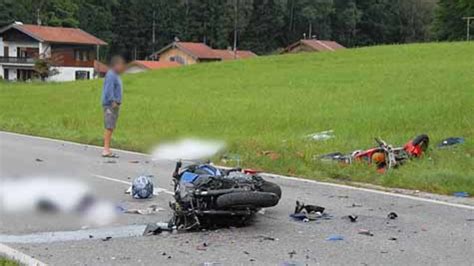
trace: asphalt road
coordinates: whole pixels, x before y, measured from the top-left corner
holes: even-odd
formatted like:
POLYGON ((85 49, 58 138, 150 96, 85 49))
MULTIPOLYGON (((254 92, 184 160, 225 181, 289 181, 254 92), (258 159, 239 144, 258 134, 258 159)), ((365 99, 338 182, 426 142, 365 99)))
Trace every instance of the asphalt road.
POLYGON ((244 228, 233 228, 193 233, 167 234, 145 237, 135 235, 134 230, 147 223, 166 220, 171 214, 167 206, 171 196, 165 192, 150 200, 140 201, 131 199, 124 192, 132 178, 140 174, 153 174, 157 185, 161 188, 171 190, 170 174, 173 167, 172 162, 149 162, 148 156, 135 153, 118 152, 121 157, 113 162, 100 158, 100 150, 95 147, 28 137, 0 132, 0 178, 30 178, 56 176, 78 180, 87 184, 97 193, 129 208, 145 208, 152 204, 156 204, 165 210, 151 215, 125 214, 106 228, 84 228, 78 219, 51 217, 0 214, 0 239, 9 239, 7 245, 50 265, 201 265, 205 263, 216 263, 211 265, 283 265, 290 262, 299 265, 474 265, 474 207, 406 198, 369 191, 275 177, 270 179, 283 187, 283 197, 278 206, 257 215, 253 224, 244 228), (296 200, 324 206, 331 219, 306 223, 293 221, 287 216, 293 211, 296 200), (326 240, 332 235, 341 235, 345 240, 335 241, 326 240), (359 216, 357 223, 351 223, 346 217, 353 214, 359 216), (387 219, 388 212, 396 212, 399 217, 394 220, 387 219), (360 229, 369 230, 373 236, 359 234, 360 229), (107 241, 100 240, 107 233, 114 237, 107 241), (62 234, 71 234, 65 239, 58 238, 62 234), (82 238, 83 234, 92 235, 86 239, 82 238))

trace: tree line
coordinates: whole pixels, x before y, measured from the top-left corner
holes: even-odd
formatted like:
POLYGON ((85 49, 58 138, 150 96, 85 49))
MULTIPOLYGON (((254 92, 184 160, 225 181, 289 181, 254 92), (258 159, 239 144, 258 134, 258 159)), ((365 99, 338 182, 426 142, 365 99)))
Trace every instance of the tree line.
POLYGON ((4 25, 16 21, 53 26, 79 27, 108 42, 109 46, 102 50, 101 57, 106 58, 113 54, 122 54, 128 59, 142 59, 177 38, 184 41, 203 42, 215 48, 223 49, 234 46, 234 39, 239 49, 248 49, 260 54, 270 54, 302 38, 330 39, 349 47, 396 43, 406 43, 442 40, 460 40, 465 38, 466 26, 462 16, 474 16, 474 1, 470 0, 0 0, 0 24, 4 25))

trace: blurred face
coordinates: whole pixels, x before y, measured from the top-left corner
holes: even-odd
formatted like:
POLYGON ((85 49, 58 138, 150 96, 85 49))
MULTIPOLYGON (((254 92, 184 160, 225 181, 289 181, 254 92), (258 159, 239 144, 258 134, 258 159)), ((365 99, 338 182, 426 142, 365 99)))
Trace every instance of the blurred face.
POLYGON ((125 66, 126 68, 125 62, 123 60, 119 60, 119 62, 116 62, 112 68, 113 68, 114 72, 118 73, 119 74, 123 73, 125 70, 125 66))

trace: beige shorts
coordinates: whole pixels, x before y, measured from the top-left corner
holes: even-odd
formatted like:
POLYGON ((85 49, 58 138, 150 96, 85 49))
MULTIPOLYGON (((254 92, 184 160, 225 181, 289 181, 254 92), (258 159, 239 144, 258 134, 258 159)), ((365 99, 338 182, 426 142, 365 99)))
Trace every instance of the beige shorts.
POLYGON ((110 106, 106 106, 103 108, 104 112, 104 128, 107 129, 115 129, 116 127, 117 122, 119 114, 119 110, 120 108, 118 106, 114 108, 110 106))

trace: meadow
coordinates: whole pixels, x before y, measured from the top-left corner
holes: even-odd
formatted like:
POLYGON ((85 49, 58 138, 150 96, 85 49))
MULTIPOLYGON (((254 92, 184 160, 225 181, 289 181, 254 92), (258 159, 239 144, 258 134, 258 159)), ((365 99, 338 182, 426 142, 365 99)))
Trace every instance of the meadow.
MULTIPOLYGON (((147 152, 158 142, 183 137, 199 137, 225 140, 228 144, 226 154, 231 157, 240 157, 244 166, 277 173, 335 182, 360 182, 392 187, 407 188, 446 194, 464 190, 474 196, 474 43, 435 43, 429 44, 397 45, 352 49, 337 52, 271 56, 239 61, 203 64, 123 76, 124 99, 114 143, 117 148, 147 152), (412 161, 398 169, 381 175, 367 165, 340 166, 317 160, 318 155, 337 151, 346 152, 375 146, 374 137, 380 137, 390 143, 401 145, 422 132, 431 137, 431 147, 424 158, 412 161), (460 136, 466 138, 466 143, 449 149, 439 149, 435 147, 444 137, 460 136), (334 130, 334 138, 324 141, 309 140, 306 135, 325 130, 334 130)), ((0 130, 101 145, 102 129, 102 112, 100 104, 102 80, 65 83, 0 83, 0 130)))

